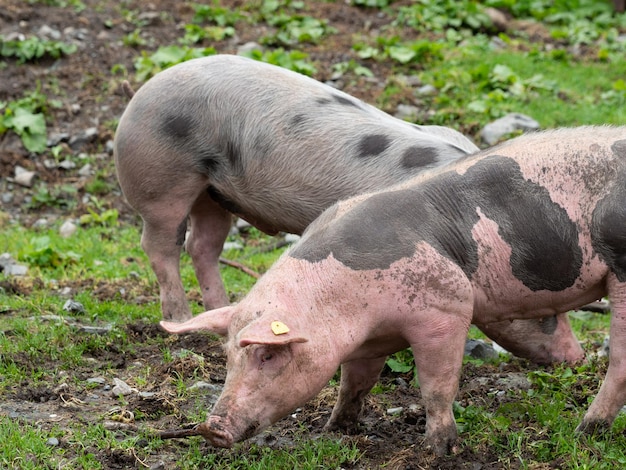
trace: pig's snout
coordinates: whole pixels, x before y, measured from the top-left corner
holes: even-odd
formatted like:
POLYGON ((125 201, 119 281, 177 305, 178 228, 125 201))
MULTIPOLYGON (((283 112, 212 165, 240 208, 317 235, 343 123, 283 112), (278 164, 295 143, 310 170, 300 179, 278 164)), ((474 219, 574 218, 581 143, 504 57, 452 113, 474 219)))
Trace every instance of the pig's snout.
POLYGON ((225 429, 222 418, 215 416, 209 416, 206 422, 202 423, 197 426, 197 430, 213 447, 229 448, 233 446, 234 440, 232 433, 226 429, 225 429))

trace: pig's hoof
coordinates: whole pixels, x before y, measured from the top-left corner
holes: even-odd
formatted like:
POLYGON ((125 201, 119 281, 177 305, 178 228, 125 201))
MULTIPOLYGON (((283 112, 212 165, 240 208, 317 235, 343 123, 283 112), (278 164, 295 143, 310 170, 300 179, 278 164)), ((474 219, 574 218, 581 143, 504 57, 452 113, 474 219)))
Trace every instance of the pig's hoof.
POLYGON ((595 419, 593 420, 584 420, 580 423, 576 429, 576 432, 588 435, 595 435, 602 434, 606 432, 610 429, 610 425, 606 420, 600 419, 595 419))
POLYGON ((222 429, 220 425, 212 422, 206 422, 198 425, 196 429, 205 439, 209 443, 214 447, 229 448, 234 444, 234 439, 232 435, 229 431, 222 429))
POLYGON ((348 435, 355 435, 359 433, 359 427, 358 422, 354 421, 347 422, 341 421, 329 421, 324 427, 324 431, 329 432, 339 432, 348 435))
POLYGON ((452 434, 446 433, 440 433, 428 436, 426 436, 424 443, 426 449, 433 453, 436 457, 441 457, 458 453, 457 438, 456 431, 452 434))

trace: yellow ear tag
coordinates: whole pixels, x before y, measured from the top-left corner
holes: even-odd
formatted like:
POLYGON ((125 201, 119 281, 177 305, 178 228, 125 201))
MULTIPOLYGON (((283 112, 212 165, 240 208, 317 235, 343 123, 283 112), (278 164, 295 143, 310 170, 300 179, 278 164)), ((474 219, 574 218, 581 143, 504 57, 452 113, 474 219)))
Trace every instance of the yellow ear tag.
POLYGON ((276 335, 280 335, 288 333, 290 331, 288 327, 283 323, 279 321, 275 321, 271 323, 271 329, 275 336, 276 335))

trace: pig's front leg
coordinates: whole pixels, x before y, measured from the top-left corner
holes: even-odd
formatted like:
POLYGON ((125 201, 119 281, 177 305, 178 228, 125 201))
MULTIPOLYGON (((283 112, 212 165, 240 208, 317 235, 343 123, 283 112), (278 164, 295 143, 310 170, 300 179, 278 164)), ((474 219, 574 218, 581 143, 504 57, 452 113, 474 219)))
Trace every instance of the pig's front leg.
POLYGON ((356 360, 348 362, 342 364, 339 394, 330 418, 325 427, 326 430, 339 430, 348 434, 356 432, 358 425, 358 420, 363 404, 365 398, 378 379, 386 360, 386 356, 378 358, 356 360))
POLYGON ((458 390, 466 337, 470 326, 471 311, 465 315, 441 311, 435 311, 425 314, 409 340, 414 354, 426 417, 425 445, 438 457, 456 451, 457 430, 452 406, 458 390))
POLYGON ((609 429, 620 409, 626 402, 626 282, 619 282, 614 274, 610 274, 607 281, 609 298, 611 305, 611 318, 609 352, 609 364, 606 376, 597 395, 590 406, 577 430, 588 433, 609 429))
POLYGON ((149 259, 159 285, 161 306, 164 320, 179 322, 192 318, 180 275, 180 259, 186 226, 186 211, 182 210, 182 215, 176 219, 172 217, 158 216, 154 219, 144 216, 144 223, 141 244, 149 259))
POLYGON ((232 215, 214 202, 206 192, 195 201, 190 213, 190 222, 191 230, 186 244, 186 248, 191 257, 202 294, 204 309, 209 310, 228 305, 229 300, 220 275, 219 266, 219 258, 232 223, 232 215))
POLYGON ((486 335, 508 351, 517 356, 528 359, 538 364, 551 364, 557 362, 566 362, 571 364, 582 362, 585 358, 584 352, 572 331, 567 313, 564 313, 545 318, 508 320, 484 324, 476 323, 477 327, 481 329, 486 335))

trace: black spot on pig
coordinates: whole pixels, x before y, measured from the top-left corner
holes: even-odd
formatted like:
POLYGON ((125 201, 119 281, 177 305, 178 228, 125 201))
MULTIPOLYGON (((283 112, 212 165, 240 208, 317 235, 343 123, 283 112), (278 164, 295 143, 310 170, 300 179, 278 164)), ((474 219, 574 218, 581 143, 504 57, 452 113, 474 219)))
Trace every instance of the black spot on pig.
POLYGON ((290 127, 295 128, 297 128, 301 126, 307 119, 306 115, 302 114, 298 114, 294 116, 293 116, 290 121, 290 127))
POLYGON ((176 140, 182 140, 187 138, 194 130, 194 122, 189 116, 181 115, 168 115, 163 119, 162 128, 162 132, 169 137, 176 140))
POLYGON ((238 204, 233 201, 229 199, 221 193, 213 186, 209 186, 207 189, 209 196, 221 207, 227 211, 240 216, 243 212, 241 208, 238 204))
POLYGON ((619 140, 614 142, 611 147, 612 150, 615 155, 624 158, 626 158, 626 139, 622 139, 624 140, 619 140))
POLYGON ((231 171, 236 175, 242 175, 245 171, 243 163, 241 157, 241 152, 239 146, 232 139, 228 139, 225 146, 224 151, 226 157, 230 165, 231 171))
POLYGON ((342 105, 355 107, 360 109, 360 105, 354 101, 346 97, 336 94, 338 95, 332 95, 335 100, 335 101, 342 105))
POLYGON ((332 100, 328 98, 323 98, 321 97, 316 99, 316 103, 323 106, 328 105, 332 103, 332 100))
POLYGON ((291 253, 292 257, 313 262, 324 260, 331 254, 344 265, 355 270, 388 269, 393 262, 413 256, 417 242, 425 241, 441 254, 459 265, 469 278, 476 271, 478 264, 478 249, 471 230, 479 220, 477 208, 489 219, 497 223, 499 236, 512 247, 511 262, 512 273, 531 290, 559 291, 571 286, 578 276, 582 261, 582 252, 578 244, 578 233, 576 225, 561 206, 552 201, 546 188, 525 179, 517 163, 509 157, 491 156, 478 161, 462 175, 452 171, 442 173, 410 188, 374 194, 322 230, 316 230, 316 222, 308 229, 308 234, 291 253))
POLYGON ((367 157, 376 156, 384 152, 391 144, 391 140, 386 135, 380 134, 371 134, 373 135, 368 135, 362 138, 359 143, 358 154, 359 157, 367 157))
POLYGON ((432 147, 427 147, 411 146, 405 150, 402 157, 401 164, 403 167, 409 169, 419 167, 425 167, 433 164, 437 162, 437 156, 438 154, 436 149, 432 147))
POLYGON ((184 243, 187 230, 187 218, 186 216, 182 222, 181 222, 177 228, 176 235, 176 245, 179 246, 183 246, 184 243))
POLYGON ((538 322, 541 332, 547 335, 553 335, 558 325, 558 321, 556 316, 550 316, 552 317, 547 317, 539 319, 538 322))
MULTIPOLYGON (((626 282, 626 203, 626 173, 625 162, 620 162, 619 174, 616 178, 616 183, 611 188, 606 196, 598 202, 592 214, 591 233, 593 247, 616 275, 620 282, 626 282)), ((613 152, 617 154, 620 149, 615 147, 621 142, 623 146, 626 141, 619 141, 612 145, 613 152)))

